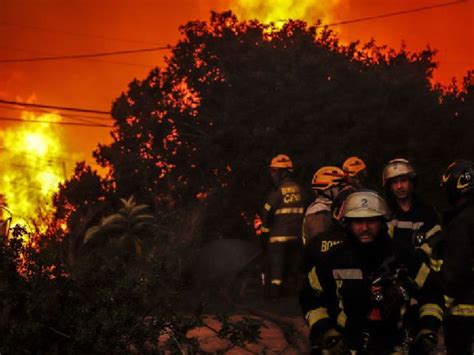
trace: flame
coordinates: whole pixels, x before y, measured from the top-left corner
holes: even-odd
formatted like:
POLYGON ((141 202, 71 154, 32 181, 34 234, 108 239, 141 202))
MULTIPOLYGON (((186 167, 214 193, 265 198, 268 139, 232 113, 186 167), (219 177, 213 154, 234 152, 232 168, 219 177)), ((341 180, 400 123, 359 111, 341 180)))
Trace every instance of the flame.
POLYGON ((309 23, 314 23, 320 19, 323 24, 331 22, 333 19, 332 15, 334 7, 342 0, 326 0, 322 1, 308 0, 275 0, 271 1, 263 0, 235 0, 232 5, 232 9, 239 19, 246 20, 257 19, 261 22, 266 23, 274 23, 277 28, 280 28, 288 19, 303 20, 309 23))
POLYGON ((12 225, 17 224, 30 226, 34 225, 32 232, 44 232, 46 228, 45 217, 50 216, 53 211, 52 196, 58 189, 58 185, 66 179, 66 162, 64 156, 65 150, 61 143, 62 131, 53 122, 61 121, 61 116, 57 114, 47 113, 38 116, 31 112, 23 111, 22 119, 37 121, 49 121, 47 122, 25 122, 7 130, 0 131, 0 153, 2 164, 2 169, 0 175, 0 194, 4 196, 5 204, 13 216, 12 225))

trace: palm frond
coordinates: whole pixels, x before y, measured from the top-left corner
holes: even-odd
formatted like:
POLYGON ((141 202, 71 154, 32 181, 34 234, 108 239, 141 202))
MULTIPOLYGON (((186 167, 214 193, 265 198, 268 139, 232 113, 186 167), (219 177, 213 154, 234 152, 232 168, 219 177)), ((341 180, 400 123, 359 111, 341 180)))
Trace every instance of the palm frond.
POLYGON ((116 214, 111 215, 104 218, 101 223, 101 226, 105 226, 109 224, 114 224, 127 223, 127 218, 121 214, 120 213, 116 213, 116 214))

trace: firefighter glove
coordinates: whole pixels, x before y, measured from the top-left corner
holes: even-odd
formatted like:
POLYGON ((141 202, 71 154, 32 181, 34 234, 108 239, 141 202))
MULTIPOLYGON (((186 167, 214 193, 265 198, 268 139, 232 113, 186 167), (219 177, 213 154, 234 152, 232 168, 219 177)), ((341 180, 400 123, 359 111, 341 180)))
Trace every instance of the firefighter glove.
POLYGON ((415 338, 412 349, 412 353, 423 355, 427 355, 431 353, 435 348, 437 344, 438 340, 437 334, 433 331, 428 329, 421 329, 415 338))
POLYGON ((407 291, 403 284, 397 282, 389 285, 385 286, 383 293, 383 298, 381 302, 382 317, 385 319, 389 317, 396 312, 400 312, 401 306, 409 300, 408 292, 407 291))

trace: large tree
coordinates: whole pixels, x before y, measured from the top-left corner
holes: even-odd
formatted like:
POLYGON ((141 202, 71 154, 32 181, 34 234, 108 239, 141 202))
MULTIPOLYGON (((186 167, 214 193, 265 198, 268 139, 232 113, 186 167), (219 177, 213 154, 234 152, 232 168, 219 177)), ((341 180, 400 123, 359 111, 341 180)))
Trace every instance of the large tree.
POLYGON ((98 162, 110 169, 117 191, 122 196, 135 195, 138 200, 149 204, 160 210, 185 210, 193 203, 207 205, 205 227, 208 235, 221 236, 246 235, 268 184, 266 167, 273 154, 286 152, 294 159, 298 176, 307 184, 316 167, 329 164, 339 164, 347 156, 357 154, 368 160, 374 181, 378 183, 379 170, 384 162, 398 154, 413 160, 423 173, 435 160, 434 152, 439 155, 439 129, 447 119, 440 108, 442 91, 430 85, 434 52, 429 49, 413 54, 402 47, 399 51, 385 49, 371 42, 363 46, 353 43, 343 45, 328 28, 309 27, 302 21, 289 21, 279 30, 255 21, 239 22, 231 12, 212 13, 210 22, 190 22, 181 28, 182 38, 173 48, 164 68, 152 70, 146 79, 133 81, 128 88, 114 103, 112 112, 116 122, 111 145, 101 145, 95 153, 98 162))

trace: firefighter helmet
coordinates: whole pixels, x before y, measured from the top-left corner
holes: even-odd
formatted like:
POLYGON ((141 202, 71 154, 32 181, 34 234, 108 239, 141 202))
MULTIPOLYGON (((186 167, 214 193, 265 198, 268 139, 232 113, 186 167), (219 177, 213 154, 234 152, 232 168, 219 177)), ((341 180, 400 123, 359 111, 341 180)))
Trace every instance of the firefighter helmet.
POLYGON ((447 170, 442 176, 440 185, 446 189, 449 197, 452 201, 456 201, 460 197, 470 191, 474 191, 474 165, 472 161, 466 160, 456 160, 448 166, 447 170))
POLYGON ((389 161, 386 165, 383 171, 382 179, 382 183, 385 188, 386 184, 390 179, 401 176, 407 176, 410 178, 415 178, 416 174, 414 168, 408 160, 402 158, 398 158, 389 161))
POLYGON ((291 171, 292 171, 293 168, 293 164, 291 160, 287 155, 283 154, 279 154, 276 156, 271 160, 270 167, 271 168, 287 169, 291 171))
POLYGON ((364 171, 367 167, 363 160, 356 156, 352 156, 345 160, 342 166, 342 168, 350 177, 354 177, 362 171, 364 171))
POLYGON ((317 170, 313 176, 312 181, 312 189, 315 190, 324 191, 332 187, 337 186, 342 183, 346 176, 343 170, 337 167, 333 166, 326 166, 317 170))
POLYGON ((342 218, 361 218, 384 217, 388 218, 389 210, 385 201, 377 192, 370 190, 365 190, 351 193, 344 202, 341 214, 342 218))

